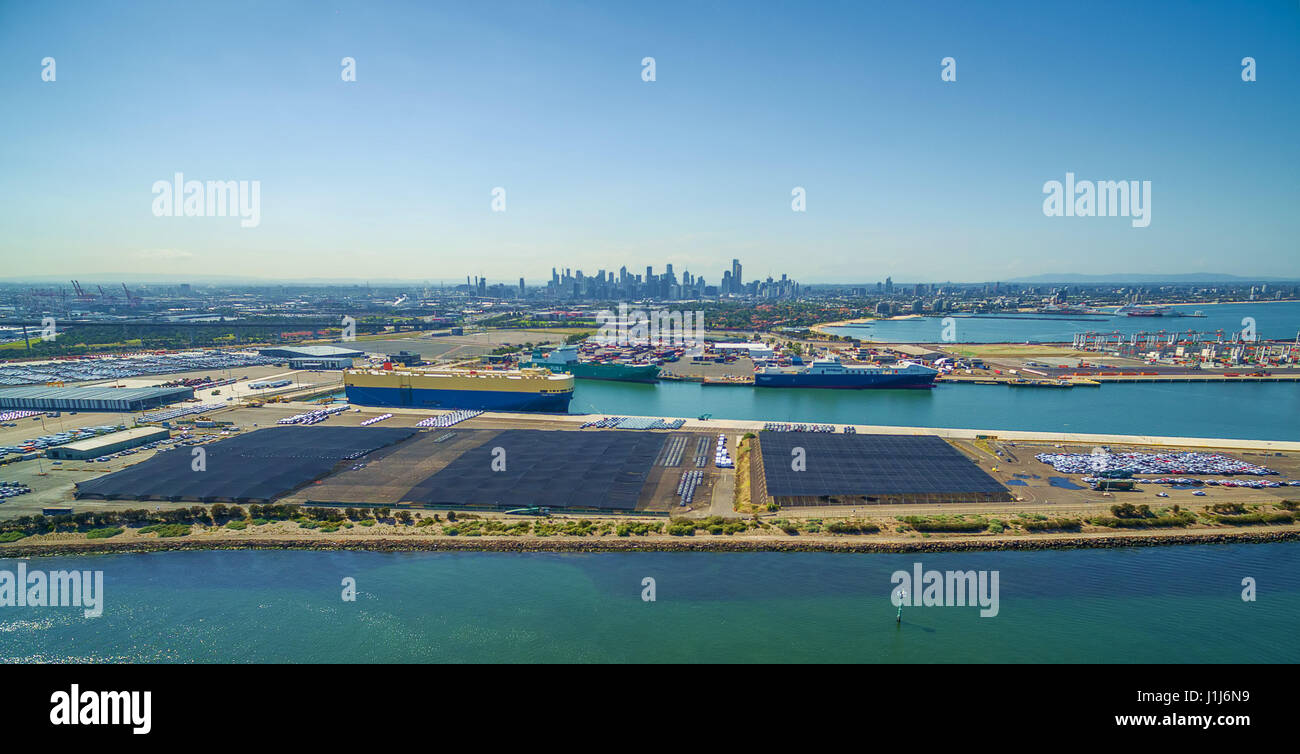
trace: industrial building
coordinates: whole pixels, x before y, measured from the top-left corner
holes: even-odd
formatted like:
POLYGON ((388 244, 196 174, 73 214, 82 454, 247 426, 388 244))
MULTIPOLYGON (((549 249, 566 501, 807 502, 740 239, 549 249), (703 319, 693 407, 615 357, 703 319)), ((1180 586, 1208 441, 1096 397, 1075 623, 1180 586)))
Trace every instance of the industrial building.
POLYGON ((61 460, 85 460, 97 458, 169 438, 170 434, 167 429, 159 427, 139 427, 108 434, 51 448, 46 451, 46 458, 61 460))
POLYGON ((351 368, 355 362, 352 357, 344 356, 340 357, 317 357, 289 358, 288 365, 291 369, 306 370, 339 370, 351 368))
POLYGON ((0 409, 138 412, 194 398, 193 389, 188 387, 125 388, 100 387, 71 387, 27 386, 0 389, 0 409))
POLYGON ((403 350, 395 354, 389 354, 388 358, 390 362, 404 366, 416 366, 423 362, 423 358, 419 353, 403 350))
POLYGON ((714 349, 720 352, 742 352, 751 359, 758 360, 769 359, 774 358, 774 352, 771 346, 764 343, 746 342, 738 342, 734 343, 717 343, 713 344, 714 349))
POLYGON ((275 358, 290 359, 359 358, 363 356, 364 352, 349 348, 330 346, 312 345, 314 346, 281 346, 259 349, 258 353, 263 356, 275 358))

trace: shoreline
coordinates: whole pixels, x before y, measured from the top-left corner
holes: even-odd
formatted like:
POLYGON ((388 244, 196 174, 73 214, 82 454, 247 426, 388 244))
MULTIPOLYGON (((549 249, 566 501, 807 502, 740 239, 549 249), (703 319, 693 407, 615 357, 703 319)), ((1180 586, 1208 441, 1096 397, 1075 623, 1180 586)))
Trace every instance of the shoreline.
POLYGON ((1115 548, 1209 544, 1256 544, 1300 540, 1300 528, 1238 530, 1206 530, 1201 532, 1068 534, 990 538, 955 537, 943 539, 870 541, 865 537, 787 537, 739 538, 711 535, 687 537, 638 537, 598 539, 571 537, 360 537, 341 539, 302 536, 250 538, 159 539, 58 541, 0 546, 0 559, 212 550, 341 550, 387 552, 550 552, 554 553, 637 552, 789 552, 878 553, 1012 551, 1115 548))
MULTIPOLYGON (((831 335, 835 333, 822 332, 821 328, 852 326, 882 321, 896 321, 931 318, 938 319, 941 315, 931 314, 905 314, 886 317, 869 317, 817 323, 809 327, 810 331, 818 332, 824 335, 831 335)), ((1153 306, 1184 307, 1217 306, 1297 303, 1300 299, 1289 299, 1275 300, 1274 299, 1257 301, 1186 302, 1153 304, 1153 306)), ((1117 305, 1105 305, 1109 307, 1117 305)), ((888 341, 878 341, 883 343, 888 341)))

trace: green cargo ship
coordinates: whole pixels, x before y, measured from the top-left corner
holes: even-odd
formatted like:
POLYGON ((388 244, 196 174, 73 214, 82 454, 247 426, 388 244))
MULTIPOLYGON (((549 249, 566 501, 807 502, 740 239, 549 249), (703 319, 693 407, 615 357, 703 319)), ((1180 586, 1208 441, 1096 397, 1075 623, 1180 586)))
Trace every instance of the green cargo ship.
POLYGON ((546 368, 554 372, 562 372, 571 374, 578 379, 588 379, 633 382, 657 382, 659 374, 659 366, 652 364, 636 364, 585 362, 579 360, 578 345, 565 345, 557 348, 544 356, 540 350, 535 350, 530 361, 522 366, 546 368))

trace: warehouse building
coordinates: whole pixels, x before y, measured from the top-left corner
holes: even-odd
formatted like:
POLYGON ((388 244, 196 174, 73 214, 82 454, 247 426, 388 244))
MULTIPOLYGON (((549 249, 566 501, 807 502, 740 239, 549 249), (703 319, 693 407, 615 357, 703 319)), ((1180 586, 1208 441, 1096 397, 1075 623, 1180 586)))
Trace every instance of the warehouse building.
POLYGON ((314 345, 315 346, 281 346, 259 349, 258 353, 263 356, 274 358, 289 359, 360 358, 365 352, 350 348, 314 345))
POLYGON ((388 358, 391 363, 409 367, 419 365, 424 360, 420 353, 402 350, 395 354, 389 354, 388 358))
POLYGON ((27 386, 0 389, 0 409, 40 410, 104 411, 138 412, 194 398, 193 388, 183 387, 128 388, 27 386))
POLYGON ((302 358, 289 358, 288 365, 291 369, 302 370, 339 370, 351 368, 354 361, 352 357, 304 357, 302 358))
POLYGON ((764 343, 746 342, 738 342, 736 343, 716 343, 712 345, 718 352, 732 352, 741 353, 755 360, 761 360, 774 358, 774 352, 771 346, 764 343))
POLYGON ((46 452, 46 458, 61 460, 89 460, 169 438, 170 434, 167 429, 158 427, 139 427, 50 448, 46 452))

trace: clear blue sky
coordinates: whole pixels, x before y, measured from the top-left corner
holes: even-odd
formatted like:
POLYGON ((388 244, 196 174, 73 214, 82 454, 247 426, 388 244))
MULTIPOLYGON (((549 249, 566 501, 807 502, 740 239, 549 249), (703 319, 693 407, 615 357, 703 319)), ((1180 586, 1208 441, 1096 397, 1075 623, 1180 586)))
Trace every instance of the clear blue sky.
POLYGON ((259 2, 0 2, 0 276, 171 273, 381 279, 546 279, 553 264, 594 271, 670 263, 716 282, 732 257, 741 258, 747 278, 785 272, 804 281, 995 280, 1047 272, 1219 272, 1300 277, 1300 2, 899 3, 509 2, 475 3, 259 2), (1047 218, 1041 186, 1068 171, 1087 179, 1152 181, 1152 224, 1138 230, 1125 218, 1047 218), (151 185, 180 171, 190 180, 261 180, 261 225, 244 230, 234 218, 154 218, 151 185), (957 82, 940 81, 940 59, 957 59, 957 82), (807 213, 789 209, 794 186, 807 188, 807 213), (357 82, 339 79, 343 56, 357 59, 357 82), (507 212, 492 213, 490 191, 506 188, 507 212), (1257 59, 1257 82, 1240 80, 1244 56, 1257 59), (41 81, 41 59, 56 58, 57 82, 41 81), (640 80, 645 55, 657 60, 657 82, 640 80))

